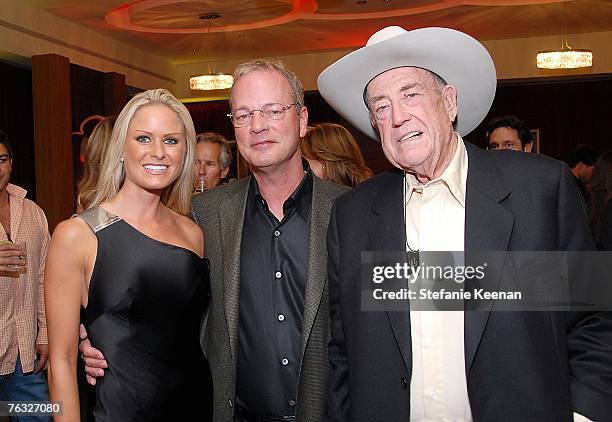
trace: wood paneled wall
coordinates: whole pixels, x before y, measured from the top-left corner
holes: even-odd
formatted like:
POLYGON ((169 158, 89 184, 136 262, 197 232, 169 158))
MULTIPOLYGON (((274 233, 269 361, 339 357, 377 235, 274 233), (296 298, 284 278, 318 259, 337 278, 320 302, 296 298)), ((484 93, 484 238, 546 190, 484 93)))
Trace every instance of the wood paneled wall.
POLYGON ((79 130, 80 124, 85 117, 93 114, 108 115, 117 114, 126 102, 125 76, 117 73, 103 73, 69 63, 66 58, 58 55, 43 55, 32 57, 32 70, 0 62, 0 128, 12 138, 15 156, 11 181, 27 189, 29 198, 38 202, 47 215, 51 230, 60 221, 70 216, 74 211, 75 185, 81 171, 79 159, 79 144, 70 134, 79 130))
POLYGON ((11 182, 25 188, 28 192, 27 197, 36 201, 36 183, 35 166, 32 94, 32 70, 0 62, 0 129, 7 133, 11 139, 14 155, 11 182))
POLYGON ((74 209, 74 184, 72 160, 71 129, 70 68, 70 64, 67 58, 53 54, 32 57, 32 77, 35 145, 37 202, 46 213, 49 224, 50 231, 61 221, 70 216, 74 209))

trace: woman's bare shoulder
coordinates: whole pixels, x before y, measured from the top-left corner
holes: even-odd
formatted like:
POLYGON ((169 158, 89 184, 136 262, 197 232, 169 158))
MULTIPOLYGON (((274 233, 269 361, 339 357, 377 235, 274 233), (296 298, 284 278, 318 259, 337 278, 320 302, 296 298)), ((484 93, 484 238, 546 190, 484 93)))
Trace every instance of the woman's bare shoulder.
POLYGON ((180 214, 169 208, 168 207, 168 211, 175 224, 183 231, 190 232, 194 231, 197 233, 201 233, 201 229, 197 223, 194 220, 187 216, 180 214))
POLYGON ((187 240, 193 247, 197 251, 201 251, 203 248, 203 234, 201 228, 191 219, 186 216, 173 212, 175 219, 175 223, 178 227, 180 231, 187 240))
POLYGON ((81 249, 79 248, 73 248, 74 245, 83 245, 93 241, 95 242, 95 236, 91 229, 83 219, 77 217, 62 221, 57 225, 53 232, 52 239, 53 243, 58 244, 71 246, 71 249, 81 249))

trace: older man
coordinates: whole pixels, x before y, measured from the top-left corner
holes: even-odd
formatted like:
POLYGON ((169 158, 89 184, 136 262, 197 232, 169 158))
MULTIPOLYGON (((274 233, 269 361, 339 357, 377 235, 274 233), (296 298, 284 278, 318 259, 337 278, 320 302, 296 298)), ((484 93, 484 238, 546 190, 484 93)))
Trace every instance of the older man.
POLYGON ((214 421, 221 421, 320 421, 323 416, 327 380, 328 298, 326 279, 326 233, 333 200, 345 189, 315 177, 300 156, 299 142, 306 132, 308 113, 304 104, 303 89, 297 77, 279 62, 256 60, 238 66, 234 74, 235 81, 230 96, 231 116, 239 151, 252 168, 253 176, 198 195, 193 200, 194 213, 205 234, 206 254, 210 260, 212 299, 203 340, 203 345, 211 367, 214 385, 214 421))
POLYGON ((227 141, 222 135, 212 132, 205 132, 197 135, 196 139, 197 141, 195 163, 196 168, 195 187, 195 191, 201 191, 214 188, 220 185, 223 179, 227 177, 232 160, 232 155, 231 150, 227 141))
POLYGON ((329 391, 327 413, 329 421, 551 421, 569 420, 583 416, 596 420, 612 420, 612 348, 610 315, 538 312, 449 311, 427 312, 405 307, 404 312, 385 309, 373 313, 363 310, 360 265, 363 251, 400 251, 418 259, 421 251, 466 251, 571 250, 592 248, 584 212, 567 166, 552 159, 525 154, 501 155, 483 151, 461 140, 487 115, 496 87, 495 67, 486 49, 474 39, 458 31, 441 28, 428 28, 411 31, 389 26, 373 35, 365 46, 334 63, 319 76, 319 90, 328 103, 363 132, 381 141, 384 153, 397 170, 374 176, 337 201, 331 216, 328 238, 331 327, 329 391), (523 184, 523 179, 538 180, 537 184, 523 184))

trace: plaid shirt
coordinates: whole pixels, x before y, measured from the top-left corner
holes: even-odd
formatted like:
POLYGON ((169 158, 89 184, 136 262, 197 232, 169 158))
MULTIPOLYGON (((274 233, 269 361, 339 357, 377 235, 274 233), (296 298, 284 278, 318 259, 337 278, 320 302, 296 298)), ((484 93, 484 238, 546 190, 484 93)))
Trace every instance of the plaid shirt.
MULTIPOLYGON (((47 344, 47 331, 44 306, 43 275, 49 239, 48 224, 43 210, 33 202, 25 198, 26 191, 17 185, 8 184, 6 189, 9 195, 10 211, 10 231, 13 242, 18 243, 25 242, 27 253, 27 267, 25 272, 15 276, 0 272, 0 376, 14 372, 17 359, 19 355, 24 373, 34 370, 35 344, 47 344)), ((7 240, 7 234, 0 224, 0 240, 7 240)))

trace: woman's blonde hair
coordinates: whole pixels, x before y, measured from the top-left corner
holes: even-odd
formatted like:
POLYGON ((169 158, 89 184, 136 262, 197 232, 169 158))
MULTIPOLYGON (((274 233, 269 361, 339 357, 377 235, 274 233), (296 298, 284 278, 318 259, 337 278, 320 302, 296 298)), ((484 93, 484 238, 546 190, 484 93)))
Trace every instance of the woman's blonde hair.
POLYGON ((97 123, 88 139, 84 152, 84 165, 82 177, 77 186, 77 212, 80 212, 88 208, 96 192, 96 188, 100 172, 101 161, 106 152, 112 132, 116 117, 107 117, 97 123))
POLYGON ((357 142, 347 129, 342 126, 331 123, 322 123, 309 128, 302 142, 302 153, 306 158, 319 161, 323 164, 326 180, 346 186, 353 187, 373 175, 372 171, 366 166, 357 142))
POLYGON ((183 215, 189 214, 191 207, 191 197, 193 185, 193 172, 195 141, 195 130, 190 114, 184 105, 180 102, 168 91, 164 89, 156 89, 139 93, 128 102, 119 115, 116 120, 108 146, 102 159, 99 178, 96 187, 96 192, 87 208, 89 208, 108 200, 116 194, 122 186, 125 178, 125 170, 121 160, 126 139, 129 124, 137 110, 142 107, 158 104, 163 104, 175 112, 184 125, 186 140, 186 150, 179 177, 170 185, 161 191, 161 201, 171 209, 183 215))

